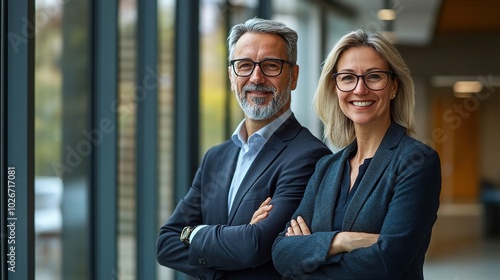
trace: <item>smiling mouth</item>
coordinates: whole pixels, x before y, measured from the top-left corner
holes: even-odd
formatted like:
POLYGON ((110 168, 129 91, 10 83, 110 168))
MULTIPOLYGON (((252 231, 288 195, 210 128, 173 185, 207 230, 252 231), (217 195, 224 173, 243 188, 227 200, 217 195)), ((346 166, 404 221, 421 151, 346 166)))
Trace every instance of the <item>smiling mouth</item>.
POLYGON ((247 91, 246 94, 249 95, 253 95, 260 96, 264 95, 273 94, 273 92, 271 91, 247 91))
POLYGON ((362 107, 364 107, 369 106, 373 104, 375 102, 373 101, 355 101, 351 103, 355 106, 362 107))

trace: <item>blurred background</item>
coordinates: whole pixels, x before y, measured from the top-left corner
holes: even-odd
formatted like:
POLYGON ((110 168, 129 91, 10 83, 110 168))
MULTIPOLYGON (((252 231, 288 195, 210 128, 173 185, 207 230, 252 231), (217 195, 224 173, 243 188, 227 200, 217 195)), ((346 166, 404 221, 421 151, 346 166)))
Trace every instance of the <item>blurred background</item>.
MULTIPOLYGON (((156 264, 154 248, 158 229, 168 218, 177 201, 187 190, 201 156, 210 147, 227 139, 243 116, 228 86, 226 37, 231 26, 255 16, 280 20, 299 32, 299 76, 298 88, 292 94, 292 108, 300 122, 321 139, 321 127, 311 103, 323 60, 337 39, 349 31, 359 28, 381 32, 394 42, 411 69, 416 87, 417 138, 435 148, 441 156, 443 182, 440 208, 425 266, 426 279, 498 279, 500 272, 500 41, 500 1, 492 0, 213 0, 182 1, 168 0, 34 0, 34 33, 33 89, 34 93, 34 221, 33 270, 35 279, 187 279, 182 275, 156 264)), ((8 1, 8 5, 14 5, 23 1, 8 1)))

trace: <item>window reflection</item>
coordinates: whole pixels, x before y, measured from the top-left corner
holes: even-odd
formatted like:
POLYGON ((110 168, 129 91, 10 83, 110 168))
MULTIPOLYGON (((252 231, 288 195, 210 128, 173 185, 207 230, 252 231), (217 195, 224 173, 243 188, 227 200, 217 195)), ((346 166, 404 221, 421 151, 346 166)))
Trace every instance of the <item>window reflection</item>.
POLYGON ((62 211, 62 238, 61 275, 62 279, 83 280, 89 279, 92 273, 90 264, 92 251, 91 244, 92 225, 90 219, 92 209, 89 202, 92 182, 91 174, 92 162, 92 145, 87 136, 90 129, 92 116, 91 97, 91 78, 92 58, 91 44, 92 40, 91 11, 91 0, 82 1, 68 1, 62 2, 62 57, 60 61, 62 72, 62 91, 61 120, 62 134, 60 168, 58 174, 63 182, 62 211))
POLYGON ((87 279, 89 275, 90 235, 88 197, 90 186, 90 157, 91 145, 87 144, 84 133, 90 124, 90 70, 91 65, 90 52, 90 1, 64 1, 38 0, 34 2, 36 7, 35 68, 35 237, 35 279, 87 279))
POLYGON ((200 136, 201 154, 214 144, 222 142, 224 134, 223 125, 224 110, 225 80, 224 71, 218 71, 226 65, 224 42, 224 28, 220 28, 220 25, 224 26, 223 17, 216 1, 209 1, 205 0, 200 2, 200 41, 201 47, 200 64, 201 68, 200 73, 200 121, 201 127, 200 136))
POLYGON ((200 117, 201 129, 200 133, 201 137, 199 154, 203 155, 209 148, 226 140, 233 131, 236 126, 242 119, 241 111, 232 94, 229 90, 227 68, 228 68, 226 39, 227 35, 228 7, 226 1, 204 0, 200 2, 200 39, 201 47, 200 64, 201 68, 200 73, 200 117))
POLYGON ((35 268, 35 278, 42 280, 54 280, 61 279, 61 261, 62 247, 61 240, 62 220, 61 205, 63 185, 58 175, 58 170, 53 168, 53 162, 61 162, 61 126, 62 78, 60 61, 62 53, 62 32, 61 28, 62 14, 62 4, 56 1, 36 0, 36 26, 37 35, 35 39, 35 184, 35 268))
MULTIPOLYGON (((158 31, 159 41, 159 49, 158 58, 160 86, 158 90, 158 138, 159 153, 158 158, 158 166, 159 170, 158 175, 158 193, 160 197, 158 201, 158 230, 170 215, 175 205, 173 205, 173 141, 174 137, 173 132, 174 103, 173 88, 172 79, 173 81, 174 23, 175 0, 159 0, 158 5, 158 13, 159 26, 158 31)), ((172 270, 157 264, 157 279, 174 279, 174 274, 172 270)))
POLYGON ((118 49, 119 57, 118 90, 119 105, 118 106, 118 124, 119 128, 118 141, 118 243, 118 279, 135 279, 136 267, 136 232, 135 228, 136 220, 136 194, 135 190, 136 182, 136 171, 135 167, 136 157, 136 106, 135 102, 136 64, 136 54, 137 0, 120 0, 118 5, 119 9, 118 19, 119 29, 118 49))

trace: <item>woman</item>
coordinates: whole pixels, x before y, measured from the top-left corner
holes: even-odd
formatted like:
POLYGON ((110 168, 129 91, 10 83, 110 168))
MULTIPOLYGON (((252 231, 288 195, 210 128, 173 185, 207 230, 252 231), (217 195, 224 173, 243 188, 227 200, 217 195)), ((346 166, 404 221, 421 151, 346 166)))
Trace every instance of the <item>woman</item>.
POLYGON ((285 229, 275 241, 273 247, 273 260, 276 268, 284 277, 300 279, 423 279, 424 258, 430 242, 432 228, 436 220, 441 186, 440 162, 437 153, 429 147, 411 137, 414 127, 414 88, 409 69, 394 46, 379 34, 368 34, 360 29, 345 35, 333 48, 325 61, 314 99, 315 108, 325 127, 325 135, 334 145, 343 149, 334 155, 326 156, 319 161, 299 207, 285 229))

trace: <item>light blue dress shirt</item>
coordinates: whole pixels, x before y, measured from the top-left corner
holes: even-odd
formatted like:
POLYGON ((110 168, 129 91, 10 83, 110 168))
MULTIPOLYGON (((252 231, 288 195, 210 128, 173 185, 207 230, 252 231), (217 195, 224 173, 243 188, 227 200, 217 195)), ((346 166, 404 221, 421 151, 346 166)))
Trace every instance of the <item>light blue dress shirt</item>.
MULTIPOLYGON (((242 181, 253 162, 262 148, 271 136, 292 114, 291 109, 289 109, 279 117, 250 136, 247 141, 243 140, 248 137, 245 125, 245 120, 242 120, 232 135, 231 140, 241 148, 239 154, 235 171, 228 195, 228 214, 230 213, 233 202, 242 181)), ((199 225, 194 229, 189 238, 190 243, 199 230, 207 225, 199 225)))
POLYGON ((232 141, 241 148, 240 151, 235 171, 230 188, 228 196, 228 214, 230 213, 233 202, 240 185, 248 170, 262 148, 271 136, 292 114, 290 109, 279 117, 250 136, 247 141, 243 140, 247 138, 247 132, 245 126, 245 119, 240 123, 231 137, 232 141))

